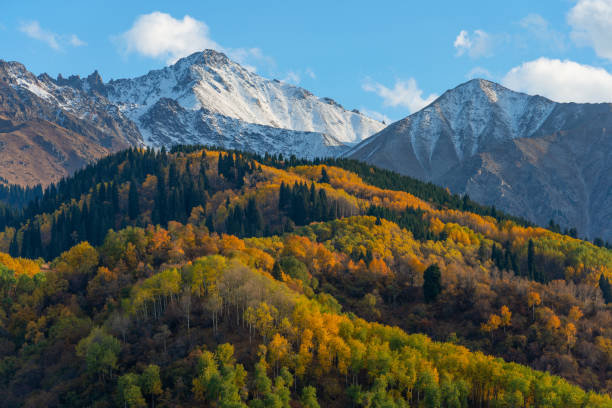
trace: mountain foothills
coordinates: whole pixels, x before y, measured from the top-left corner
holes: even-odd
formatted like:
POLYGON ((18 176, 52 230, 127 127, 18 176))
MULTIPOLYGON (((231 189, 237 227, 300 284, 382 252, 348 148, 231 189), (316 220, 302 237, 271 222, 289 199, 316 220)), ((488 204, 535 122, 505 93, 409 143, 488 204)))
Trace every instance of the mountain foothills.
POLYGON ((551 221, 566 228, 575 227, 581 236, 611 238, 612 234, 612 132, 612 104, 590 104, 556 103, 542 97, 517 93, 489 81, 476 79, 448 91, 426 108, 391 125, 351 150, 346 156, 449 187, 454 192, 465 194, 486 205, 492 205, 514 214, 519 214, 541 225, 547 225, 551 221))
POLYGON ((334 156, 346 150, 348 145, 358 142, 382 129, 384 125, 355 111, 348 111, 329 98, 318 98, 304 89, 276 80, 267 80, 247 70, 216 51, 206 50, 182 59, 173 65, 137 78, 116 80, 104 83, 97 71, 85 79, 77 76, 51 78, 45 74, 36 77, 20 63, 0 61, 0 175, 7 183, 25 185, 48 184, 70 174, 84 165, 108 154, 132 146, 168 147, 182 143, 198 143, 254 151, 262 154, 266 152, 314 158, 334 156))
POLYGON ((612 251, 538 227, 432 185, 348 159, 306 160, 182 146, 171 150, 131 149, 109 156, 48 187, 41 198, 21 209, 3 209, 1 218, 0 253, 0 399, 5 407, 71 406, 120 407, 247 407, 612 407, 612 317, 612 251))

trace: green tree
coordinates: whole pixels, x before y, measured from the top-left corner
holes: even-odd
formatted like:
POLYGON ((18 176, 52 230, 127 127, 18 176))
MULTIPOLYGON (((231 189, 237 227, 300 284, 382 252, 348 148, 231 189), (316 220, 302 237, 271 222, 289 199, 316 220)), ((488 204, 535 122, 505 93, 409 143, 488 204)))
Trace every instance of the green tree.
POLYGON ((528 271, 528 275, 527 275, 529 279, 536 280, 537 278, 536 274, 535 261, 535 257, 534 244, 532 239, 530 239, 528 243, 527 266, 528 271))
POLYGON ((159 366, 153 364, 149 364, 144 370, 139 379, 140 387, 143 393, 148 396, 151 400, 151 406, 155 408, 155 398, 162 394, 162 385, 160 377, 160 370, 159 366))
POLYGON ((319 180, 320 183, 330 183, 330 179, 326 170, 324 166, 321 171, 321 177, 319 180))
POLYGON ((428 303, 434 302, 441 291, 441 273, 439 268, 437 264, 432 264, 425 270, 423 276, 424 280, 423 287, 424 300, 428 303))
POLYGON ((222 379, 213 353, 207 351, 203 351, 199 358, 198 367, 199 375, 193 379, 193 391, 197 400, 209 402, 216 401, 221 391, 221 385, 222 379))
POLYGON ((138 190, 136 182, 133 179, 130 183, 128 195, 128 215, 131 220, 133 220, 137 218, 140 212, 139 205, 139 199, 138 190))
POLYGON ((603 296, 604 300, 607 304, 612 302, 612 289, 609 281, 602 273, 600 276, 599 282, 599 286, 603 296))
POLYGON ((282 269, 279 262, 275 260, 272 271, 272 276, 277 280, 282 280, 282 269))
POLYGON ((264 397, 271 392, 272 383, 266 372, 266 363, 262 360, 256 364, 255 368, 254 379, 254 393, 256 398, 260 398, 264 397))
POLYGON ((158 172, 157 177, 157 190, 156 199, 154 204, 153 215, 153 223, 161 225, 166 227, 168 220, 168 194, 166 190, 165 177, 163 169, 158 172))
POLYGON ((263 218, 261 212, 258 207, 254 198, 249 198, 245 212, 247 224, 245 233, 249 236, 259 236, 263 233, 264 223, 263 218))
POLYGON ((0 288, 2 295, 3 300, 8 301, 8 298, 13 290, 17 281, 12 270, 8 268, 2 264, 0 264, 0 288))
POLYGON ((307 386, 302 389, 302 394, 300 400, 304 408, 320 408, 317 400, 316 393, 316 389, 312 386, 307 386))
POLYGON ((99 327, 95 327, 86 338, 82 339, 76 346, 77 355, 84 358, 87 366, 87 371, 91 373, 98 373, 104 380, 104 375, 107 371, 110 377, 112 375, 112 370, 116 367, 117 363, 118 355, 121 349, 121 345, 117 339, 111 335, 105 332, 105 330, 99 327))
POLYGON ((141 389, 138 385, 138 376, 132 372, 127 374, 123 375, 118 379, 117 387, 118 401, 126 408, 139 408, 146 407, 146 403, 142 393, 141 389))

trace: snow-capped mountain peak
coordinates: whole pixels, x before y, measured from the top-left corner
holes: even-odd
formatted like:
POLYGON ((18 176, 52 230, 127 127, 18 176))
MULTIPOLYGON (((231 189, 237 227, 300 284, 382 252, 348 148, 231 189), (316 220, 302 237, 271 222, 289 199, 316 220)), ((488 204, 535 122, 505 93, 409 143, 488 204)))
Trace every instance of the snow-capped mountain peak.
POLYGON ((496 83, 481 79, 474 79, 447 91, 436 100, 422 110, 390 126, 406 128, 417 158, 422 165, 427 167, 440 143, 450 143, 454 152, 459 160, 470 157, 479 151, 480 147, 491 142, 530 136, 532 132, 540 127, 555 107, 556 103, 539 96, 532 96, 512 91, 496 83))
POLYGON ((587 236, 612 236, 612 222, 601 222, 610 219, 612 181, 610 177, 612 144, 612 104, 558 103, 537 95, 533 96, 513 91, 490 81, 474 79, 446 92, 425 108, 393 124, 348 151, 346 156, 449 187, 452 192, 468 194, 477 201, 503 209, 511 213, 522 214, 533 221, 545 225, 552 219, 560 225, 574 227, 587 236))
POLYGON ((97 71, 84 78, 74 75, 54 79, 45 73, 35 77, 20 63, 0 61, 0 79, 25 96, 33 94, 61 115, 63 111, 105 129, 105 118, 109 115, 126 130, 131 144, 159 147, 180 144, 195 143, 255 151, 259 153, 280 153, 302 157, 336 156, 347 149, 349 145, 357 143, 382 129, 384 125, 355 111, 349 111, 330 98, 319 98, 303 88, 281 81, 265 79, 228 58, 225 54, 212 50, 205 50, 180 59, 174 64, 133 79, 119 79, 104 83, 97 71))
POLYGON ((156 102, 161 98, 175 99, 184 109, 195 111, 202 109, 209 114, 218 115, 240 120, 251 124, 291 130, 323 133, 343 143, 356 143, 381 130, 385 125, 357 112, 344 110, 339 104, 331 103, 329 98, 318 98, 305 89, 276 80, 267 80, 232 61, 224 54, 213 50, 205 50, 181 59, 172 65, 134 79, 111 81, 108 85, 109 90, 108 95, 122 110, 136 121, 156 102))

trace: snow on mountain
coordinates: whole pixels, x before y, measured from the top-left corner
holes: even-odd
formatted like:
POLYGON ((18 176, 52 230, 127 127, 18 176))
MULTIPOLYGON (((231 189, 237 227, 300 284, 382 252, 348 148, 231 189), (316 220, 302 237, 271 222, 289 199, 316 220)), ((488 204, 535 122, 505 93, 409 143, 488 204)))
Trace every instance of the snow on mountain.
POLYGON ((2 62, 3 79, 22 94, 32 94, 46 105, 42 119, 61 122, 48 116, 55 109, 56 115, 69 114, 105 130, 110 115, 114 127, 118 127, 128 137, 130 145, 169 146, 176 144, 196 143, 250 150, 260 153, 280 153, 307 158, 337 156, 348 148, 382 129, 384 125, 355 111, 348 111, 329 98, 318 98, 306 90, 280 81, 265 79, 247 70, 220 53, 212 50, 205 50, 181 59, 175 64, 133 79, 112 80, 105 85, 97 71, 86 78, 76 76, 52 78, 45 74, 35 77, 22 64, 2 62))
MULTIPOLYGON (((138 129, 132 121, 123 115, 117 107, 91 88, 86 92, 80 87, 63 86, 46 75, 35 77, 21 63, 0 61, 0 148, 0 177, 9 182, 23 185, 48 184, 68 175, 88 163, 118 150, 141 144, 143 140, 138 129)), ((83 80, 89 86, 96 87, 95 75, 83 80)))
MULTIPOLYGON (((183 108, 189 111, 204 111, 203 120, 224 117, 226 124, 236 119, 249 124, 298 131, 319 133, 322 141, 345 144, 357 143, 382 129, 384 125, 355 111, 348 111, 329 98, 318 98, 306 90, 280 81, 264 79, 227 58, 224 54, 211 50, 191 54, 172 65, 137 78, 112 81, 107 85, 108 97, 127 115, 138 124, 150 109, 162 98, 174 100, 183 108)), ((164 142, 152 136, 146 143, 158 145, 164 142)), ((192 141, 194 134, 184 136, 192 141)))
MULTIPOLYGON (((403 139, 408 139, 416 158, 422 166, 429 168, 436 152, 443 148, 452 147, 452 154, 459 162, 479 152, 482 146, 486 146, 493 142, 529 136, 538 130, 554 109, 556 103, 540 96, 532 96, 512 91, 498 84, 481 79, 472 80, 446 92, 427 107, 391 125, 382 132, 350 150, 346 155, 355 155, 366 146, 374 144, 379 135, 394 133, 401 134, 403 139)), ((369 156, 374 153, 370 149, 369 156)))
POLYGON ((213 113, 202 108, 198 109, 187 109, 180 105, 176 100, 168 98, 161 98, 139 118, 140 129, 144 139, 151 144, 169 146, 177 144, 199 144, 212 145, 230 149, 235 149, 274 154, 293 155, 308 158, 337 156, 347 148, 338 140, 321 133, 291 130, 250 123, 223 115, 213 113))
POLYGON ((552 220, 564 227, 576 227, 580 234, 590 237, 612 238, 612 104, 591 104, 557 103, 540 96, 532 96, 512 91, 492 82, 476 79, 449 90, 425 108, 391 125, 344 153, 345 156, 448 187, 454 193, 467 194, 478 202, 496 207, 543 225, 552 220))

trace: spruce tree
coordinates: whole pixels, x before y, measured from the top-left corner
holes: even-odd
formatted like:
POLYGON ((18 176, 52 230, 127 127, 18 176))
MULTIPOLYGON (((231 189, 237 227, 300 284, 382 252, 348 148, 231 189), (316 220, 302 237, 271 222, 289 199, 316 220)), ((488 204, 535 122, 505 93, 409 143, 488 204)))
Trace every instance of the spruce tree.
POLYGON ((119 196, 117 184, 116 180, 112 182, 111 191, 111 199, 112 211, 113 215, 114 215, 118 214, 119 210, 119 196))
POLYGON ((263 231, 263 224, 264 224, 262 215, 258 207, 254 198, 249 198, 247 205, 246 214, 245 214, 248 225, 247 235, 254 236, 260 236, 263 231))
POLYGON ((290 203, 290 199, 291 193, 289 187, 283 182, 282 181, 281 184, 279 191, 279 210, 282 211, 286 210, 288 206, 290 203))
POLYGON ((279 262, 277 261, 275 261, 272 271, 272 276, 277 280, 281 280, 282 278, 282 269, 279 262))
POLYGON ((319 180, 320 183, 330 183, 330 179, 326 170, 325 167, 323 167, 321 173, 321 177, 319 180))
POLYGON ((439 268, 437 264, 432 264, 426 269, 424 273, 424 278, 423 291, 425 301, 428 303, 434 302, 440 293, 442 289, 441 284, 441 273, 439 268))
POLYGON ((19 247, 17 239, 17 231, 15 231, 11 240, 9 247, 9 254, 13 257, 17 257, 20 255, 19 251, 19 247))
POLYGON ((153 215, 153 224, 159 224, 163 226, 167 225, 168 219, 168 204, 167 193, 165 183, 165 178, 162 170, 157 175, 157 195, 154 208, 153 215))
POLYGON ((137 218, 140 212, 139 207, 139 202, 138 189, 134 180, 133 179, 130 183, 128 195, 128 215, 131 221, 137 218))
POLYGON ((612 289, 609 280, 603 275, 605 274, 601 274, 600 277, 599 282, 599 286, 603 296, 605 303, 607 304, 612 302, 612 289))
POLYGON ((484 240, 483 238, 480 242, 480 245, 478 251, 478 256, 481 262, 485 262, 487 260, 488 256, 488 249, 484 240))
POLYGON ((528 243, 527 266, 528 273, 527 275, 529 279, 534 280, 536 279, 535 261, 534 244, 532 239, 530 239, 528 243))
POLYGON ((206 218, 205 225, 209 232, 210 233, 214 232, 214 226, 212 217, 209 213, 206 218))

